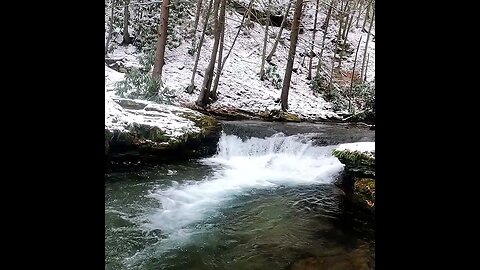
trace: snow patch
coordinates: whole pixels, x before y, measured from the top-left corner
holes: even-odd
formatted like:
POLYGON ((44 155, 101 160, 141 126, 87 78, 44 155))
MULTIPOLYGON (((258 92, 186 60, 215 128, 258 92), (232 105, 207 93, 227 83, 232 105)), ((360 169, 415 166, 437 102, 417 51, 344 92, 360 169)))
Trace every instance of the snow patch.
POLYGON ((125 74, 123 73, 118 72, 112 69, 105 65, 105 91, 107 92, 116 90, 115 89, 115 84, 118 82, 123 80, 125 74))
MULTIPOLYGON (((105 129, 112 131, 117 130, 123 132, 128 132, 130 125, 137 124, 145 125, 159 128, 166 133, 164 134, 172 139, 177 139, 183 136, 187 133, 192 133, 201 132, 200 128, 196 126, 194 122, 181 116, 182 113, 188 113, 201 117, 201 114, 192 110, 169 105, 156 104, 142 100, 130 100, 147 106, 143 109, 139 110, 130 109, 126 109, 122 107, 116 102, 112 96, 105 96, 105 129)), ((115 98, 116 100, 121 101, 121 98, 115 98)))
POLYGON ((336 149, 336 150, 343 151, 347 151, 370 152, 375 152, 375 142, 355 142, 357 143, 352 143, 340 144, 336 149))

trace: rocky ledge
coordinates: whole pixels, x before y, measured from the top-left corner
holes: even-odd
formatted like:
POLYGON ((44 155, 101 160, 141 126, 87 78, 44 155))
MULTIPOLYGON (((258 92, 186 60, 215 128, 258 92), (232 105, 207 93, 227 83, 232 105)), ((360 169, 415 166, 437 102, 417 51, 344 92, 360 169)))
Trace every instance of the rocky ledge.
POLYGON ((346 190, 352 192, 352 196, 355 202, 359 202, 360 204, 368 209, 373 210, 375 209, 375 142, 360 142, 356 143, 341 144, 333 151, 333 155, 337 157, 345 166, 345 176, 342 185, 346 190))
POLYGON ((215 118, 189 109, 175 106, 151 103, 143 100, 136 100, 111 97, 105 97, 105 153, 106 161, 110 164, 125 164, 143 162, 160 162, 169 160, 193 158, 213 154, 216 150, 216 145, 220 135, 221 125, 215 118))

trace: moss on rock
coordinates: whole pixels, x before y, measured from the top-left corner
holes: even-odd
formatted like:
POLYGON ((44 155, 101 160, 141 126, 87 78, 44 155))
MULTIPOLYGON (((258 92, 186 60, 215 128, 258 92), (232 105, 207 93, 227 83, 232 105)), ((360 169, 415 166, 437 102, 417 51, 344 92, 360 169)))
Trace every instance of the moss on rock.
POLYGON ((181 116, 195 123, 195 125, 201 129, 201 134, 204 135, 208 135, 213 132, 218 132, 220 128, 220 124, 217 119, 211 116, 198 113, 199 112, 195 112, 191 111, 193 112, 183 112, 182 111, 181 116))
POLYGON ((105 154, 108 161, 117 162, 134 161, 159 162, 177 159, 185 159, 214 153, 216 149, 216 144, 220 136, 221 125, 215 118, 189 109, 168 105, 142 103, 135 100, 122 99, 114 101, 123 108, 117 109, 120 118, 125 117, 121 125, 116 125, 112 128, 106 124, 105 129, 105 154), (139 119, 133 123, 132 119, 139 119))
POLYGON ((335 149, 332 154, 339 159, 341 163, 345 164, 345 169, 349 172, 355 175, 360 176, 366 176, 375 177, 375 156, 374 152, 363 152, 357 151, 341 150, 335 149))
POLYGON ((293 122, 301 122, 300 118, 295 114, 286 112, 282 112, 280 115, 280 119, 284 121, 293 122))
POLYGON ((340 149, 335 149, 332 154, 339 159, 341 163, 345 164, 345 174, 342 180, 341 186, 346 190, 350 191, 353 196, 352 198, 354 202, 359 204, 362 208, 374 211, 375 207, 375 151, 354 151, 346 149, 338 150, 340 149))
POLYGON ((295 122, 301 122, 301 119, 295 114, 287 112, 284 112, 280 110, 276 109, 270 110, 266 109, 265 111, 259 113, 259 116, 263 118, 264 120, 273 121, 295 122))
POLYGON ((354 184, 354 194, 355 200, 356 200, 367 208, 372 209, 376 208, 375 207, 375 179, 369 178, 360 178, 362 179, 357 179, 354 184))

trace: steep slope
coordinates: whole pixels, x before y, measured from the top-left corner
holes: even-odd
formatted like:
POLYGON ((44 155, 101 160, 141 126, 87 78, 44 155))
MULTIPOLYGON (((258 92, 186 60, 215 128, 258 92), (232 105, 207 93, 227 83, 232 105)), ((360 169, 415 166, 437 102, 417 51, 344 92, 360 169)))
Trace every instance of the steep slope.
MULTIPOLYGON (((278 102, 287 59, 290 33, 290 29, 284 29, 281 40, 271 64, 266 65, 268 80, 260 81, 259 77, 264 31, 264 26, 253 21, 252 28, 243 28, 226 63, 221 76, 218 91, 218 100, 209 107, 213 109, 240 109, 257 114, 281 108, 278 102)), ((308 57, 303 57, 310 49, 311 40, 315 10, 315 3, 309 2, 305 4, 302 20, 303 32, 299 36, 299 41, 290 88, 289 101, 289 111, 296 114, 302 119, 319 120, 330 118, 339 118, 331 103, 327 102, 320 96, 312 91, 309 82, 306 78, 308 71, 308 57)), ((178 47, 172 50, 166 50, 165 64, 162 78, 164 85, 175 93, 174 104, 184 106, 192 105, 197 98, 199 93, 198 88, 191 94, 186 93, 186 89, 190 83, 195 57, 187 53, 191 47, 191 38, 185 38, 178 47)), ((242 16, 230 7, 226 16, 224 56, 228 52, 238 29, 242 16)), ((203 80, 203 75, 209 60, 213 43, 213 36, 206 36, 200 57, 197 74, 195 78, 195 84, 199 89, 203 80)), ((133 67, 138 66, 138 60, 134 58, 141 54, 130 44, 128 47, 119 46, 108 56, 118 59, 124 59, 125 67, 133 67)), ((335 46, 334 42, 339 22, 334 18, 328 30, 323 60, 325 69, 330 69, 333 53, 335 46)), ((355 48, 361 36, 363 36, 358 54, 357 67, 358 74, 367 34, 353 24, 348 40, 350 47, 355 48)), ((342 61, 343 78, 338 78, 337 84, 346 85, 350 82, 349 76, 353 66, 354 53, 342 61)), ((375 76, 375 43, 371 36, 368 48, 369 60, 367 76, 367 81, 373 80, 375 76)), ((269 40, 267 46, 267 53, 271 50, 278 27, 270 27, 269 40)), ((319 53, 323 36, 323 31, 317 31, 314 52, 319 53)), ((275 0, 273 10, 280 11, 286 6, 287 0, 275 0)), ((318 26, 322 24, 326 17, 327 7, 322 5, 319 13, 318 26)), ((255 1, 255 8, 259 10, 264 9, 261 1, 255 1)), ((248 0, 237 0, 247 6, 248 0)), ((176 36, 180 36, 181 30, 176 29, 176 36)), ((317 58, 312 61, 316 70, 317 58)), ((201 36, 200 27, 196 34, 201 36)), ((294 13, 292 7, 289 18, 294 13)), ((193 14, 190 21, 194 20, 193 14)))

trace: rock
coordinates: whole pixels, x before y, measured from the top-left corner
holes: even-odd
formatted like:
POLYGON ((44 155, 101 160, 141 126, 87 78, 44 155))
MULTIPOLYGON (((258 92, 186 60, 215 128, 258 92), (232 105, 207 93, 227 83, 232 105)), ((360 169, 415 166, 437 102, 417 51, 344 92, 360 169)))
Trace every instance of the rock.
POLYGON ((294 122, 301 122, 300 118, 296 115, 292 113, 284 112, 283 111, 280 115, 280 119, 283 121, 294 122))
POLYGON ((294 122, 301 122, 300 118, 296 115, 292 113, 284 112, 280 110, 276 109, 272 109, 272 110, 265 109, 264 111, 259 113, 259 114, 264 120, 273 121, 294 122))
POLYGON ((339 186, 343 188, 345 192, 351 194, 353 202, 357 203, 362 206, 362 208, 370 210, 374 213, 375 207, 375 146, 374 142, 360 142, 356 143, 342 144, 333 151, 333 155, 339 159, 341 163, 345 164, 345 172, 344 176, 339 184, 339 186))
POLYGON ((375 209, 375 180, 371 178, 362 178, 360 179, 356 179, 354 183, 354 200, 363 205, 365 208, 373 210, 375 209))
MULTIPOLYGON (((356 177, 375 177, 375 151, 360 151, 353 149, 348 149, 349 146, 346 146, 346 148, 342 149, 342 145, 338 148, 333 150, 333 155, 339 159, 345 166, 345 170, 349 173, 356 177)), ((363 143, 368 143, 367 141, 363 143)))
POLYGON ((220 135, 221 127, 219 122, 213 117, 185 108, 168 105, 156 104, 140 100, 123 99, 117 98, 106 102, 105 141, 105 154, 108 161, 112 164, 119 164, 125 162, 160 162, 178 159, 184 159, 214 154, 216 150, 216 145, 220 135))

